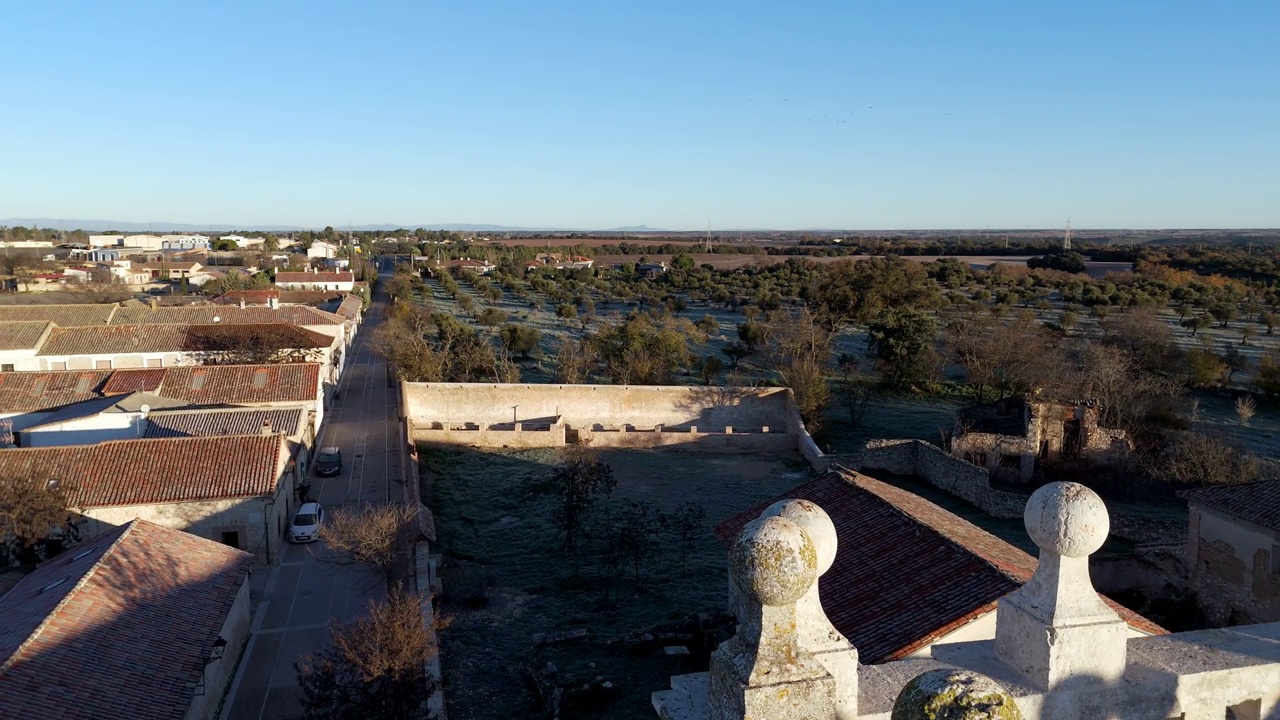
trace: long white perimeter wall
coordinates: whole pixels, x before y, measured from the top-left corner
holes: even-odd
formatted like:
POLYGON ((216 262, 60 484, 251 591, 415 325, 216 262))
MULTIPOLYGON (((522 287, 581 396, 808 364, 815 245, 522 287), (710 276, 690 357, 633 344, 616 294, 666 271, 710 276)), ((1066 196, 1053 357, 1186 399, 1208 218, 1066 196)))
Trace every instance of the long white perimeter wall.
POLYGON ((758 433, 765 426, 772 432, 796 433, 794 412, 788 391, 784 388, 512 384, 454 383, 402 383, 402 413, 419 429, 431 428, 434 423, 452 424, 473 423, 483 428, 493 425, 510 425, 514 420, 531 425, 560 418, 561 422, 573 429, 616 429, 628 425, 637 430, 650 430, 660 425, 666 431, 685 431, 694 426, 701 432, 722 432, 728 426, 738 431, 758 433))

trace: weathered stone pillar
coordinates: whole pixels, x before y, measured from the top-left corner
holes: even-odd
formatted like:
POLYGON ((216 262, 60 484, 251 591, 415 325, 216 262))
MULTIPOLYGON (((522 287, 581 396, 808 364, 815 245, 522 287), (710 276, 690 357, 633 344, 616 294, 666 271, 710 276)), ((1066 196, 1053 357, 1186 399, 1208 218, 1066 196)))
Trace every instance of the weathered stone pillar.
POLYGON ((1058 482, 1043 486, 1030 497, 1023 516, 1028 533, 1040 549, 1040 565, 1030 581, 998 602, 995 646, 998 657, 1037 687, 1050 690, 1073 676, 1077 682, 1118 683, 1126 665, 1126 623, 1101 600, 1091 583, 1087 557, 1101 547, 1109 533, 1109 519, 1104 503, 1093 491, 1078 483, 1058 482))
MULTIPOLYGON (((858 692, 858 656, 856 648, 831 624, 821 604, 819 585, 816 581, 796 603, 797 622, 796 630, 800 647, 812 654, 834 678, 836 690, 835 719, 840 720, 856 720, 858 692)), ((829 515, 818 505, 808 500, 792 499, 778 502, 765 509, 760 517, 780 517, 791 521, 804 530, 814 544, 817 556, 817 577, 825 575, 834 563, 838 548, 838 540, 835 527, 829 515)))
POLYGON ((746 718, 777 720, 826 720, 834 716, 835 680, 798 642, 796 602, 812 587, 817 577, 817 553, 813 541, 795 522, 779 517, 767 517, 747 524, 730 552, 730 574, 734 589, 734 604, 739 623, 736 635, 719 647, 711 657, 709 691, 710 720, 742 720, 746 718))

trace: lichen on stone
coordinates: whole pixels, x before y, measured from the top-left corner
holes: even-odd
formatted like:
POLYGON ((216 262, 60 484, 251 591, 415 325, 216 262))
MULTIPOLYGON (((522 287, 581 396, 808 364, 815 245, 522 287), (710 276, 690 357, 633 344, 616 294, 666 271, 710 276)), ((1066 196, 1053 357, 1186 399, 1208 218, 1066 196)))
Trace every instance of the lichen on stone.
POLYGON ((891 720, 1022 720, 1022 715, 1012 698, 999 684, 983 675, 961 670, 936 670, 924 673, 910 681, 899 694, 892 709, 891 720))

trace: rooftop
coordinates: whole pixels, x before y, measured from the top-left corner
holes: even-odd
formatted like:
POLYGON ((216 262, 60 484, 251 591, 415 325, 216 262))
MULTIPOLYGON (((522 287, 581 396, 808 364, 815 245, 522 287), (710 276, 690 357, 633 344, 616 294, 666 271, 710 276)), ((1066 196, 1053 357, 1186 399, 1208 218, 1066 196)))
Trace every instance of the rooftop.
POLYGON ((12 372, 0 373, 0 412, 39 412, 98 397, 103 386, 113 374, 111 370, 82 370, 84 371, 12 372))
POLYGON ((313 349, 329 347, 334 341, 331 337, 293 325, 282 323, 227 324, 113 325, 101 327, 53 328, 48 339, 40 348, 36 355, 48 356, 135 353, 216 352, 235 349, 247 343, 261 343, 276 349, 313 349))
POLYGON ((192 324, 261 324, 284 323, 296 325, 339 325, 344 321, 333 314, 305 305, 288 305, 277 308, 258 306, 191 305, 182 307, 140 308, 120 308, 111 320, 111 325, 192 324))
POLYGON ((275 283, 300 283, 304 284, 319 283, 354 282, 354 276, 352 272, 346 271, 322 271, 320 272, 277 272, 275 278, 275 283))
POLYGON ((29 321, 0 321, 0 351, 11 350, 27 350, 36 348, 49 325, 49 321, 41 320, 31 320, 29 321))
POLYGON ((48 321, 62 327, 97 325, 106 324, 117 309, 117 304, 57 304, 53 305, 12 305, 0 306, 0 323, 6 324, 21 321, 48 321))
POLYGON ((187 533, 136 520, 47 561, 0 599, 0 705, 0 716, 35 720, 80 717, 183 718, 212 648, 252 565, 252 555, 187 533))
POLYGON ((158 394, 195 404, 227 404, 283 402, 314 403, 318 395, 320 378, 320 365, 316 363, 286 363, 263 365, 236 365, 188 366, 165 368, 158 394))
POLYGON ((104 507, 183 502, 201 500, 266 496, 273 494, 288 457, 284 436, 256 434, 236 436, 122 440, 83 446, 64 446, 8 449, 0 453, 0 477, 6 481, 33 482, 33 478, 57 480, 71 484, 71 501, 75 507, 104 507))
POLYGON ((188 410, 153 411, 147 417, 147 425, 143 438, 197 437, 206 436, 241 435, 261 433, 264 423, 268 423, 271 430, 289 436, 296 436, 302 429, 303 410, 299 408, 287 409, 188 410))
MULTIPOLYGON (((764 509, 778 500, 792 498, 812 501, 827 511, 835 525, 840 551, 832 568, 818 581, 824 608, 833 625, 858 648, 863 663, 880 663, 904 658, 994 609, 997 600, 1027 583, 1039 563, 1032 556, 921 497, 878 480, 853 472, 832 471, 775 499, 763 503, 717 525, 714 532, 727 545, 764 509)), ((1107 601, 1133 628, 1148 634, 1164 633, 1162 628, 1118 604, 1107 601)))
POLYGON ((1269 480, 1244 484, 1208 487, 1183 492, 1179 495, 1191 505, 1206 507, 1275 531, 1280 531, 1280 480, 1269 480))

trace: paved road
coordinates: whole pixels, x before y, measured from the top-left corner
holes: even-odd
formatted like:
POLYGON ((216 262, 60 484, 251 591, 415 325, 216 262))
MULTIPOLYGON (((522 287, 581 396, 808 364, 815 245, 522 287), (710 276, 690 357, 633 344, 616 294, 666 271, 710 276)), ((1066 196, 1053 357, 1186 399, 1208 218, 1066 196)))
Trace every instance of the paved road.
MULTIPOLYGON (((279 566, 257 568, 251 577, 252 607, 252 635, 222 715, 225 720, 296 718, 300 713, 294 663, 300 657, 323 647, 331 618, 346 622, 360 615, 371 599, 381 598, 386 589, 379 573, 358 567, 341 566, 322 560, 324 549, 317 543, 306 545, 286 544, 279 566)), ((352 347, 340 386, 339 400, 333 401, 317 446, 338 445, 343 453, 344 467, 339 476, 313 479, 312 495, 329 510, 344 505, 403 498, 395 391, 386 384, 387 368, 369 349, 370 330, 380 321, 386 299, 380 292, 374 299, 352 347)))

